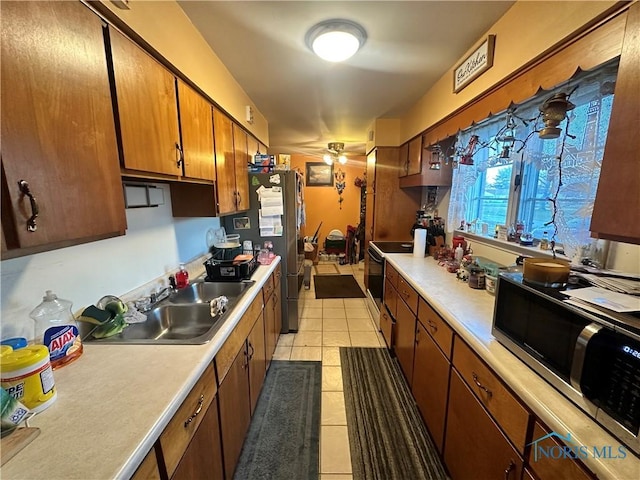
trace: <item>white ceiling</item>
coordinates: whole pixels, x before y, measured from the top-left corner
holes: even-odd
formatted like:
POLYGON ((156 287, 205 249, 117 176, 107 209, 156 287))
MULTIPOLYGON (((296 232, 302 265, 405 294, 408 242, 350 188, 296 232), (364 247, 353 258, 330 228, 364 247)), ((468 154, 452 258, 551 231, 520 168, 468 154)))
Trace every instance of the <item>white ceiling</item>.
POLYGON ((346 152, 364 154, 368 129, 375 118, 396 118, 408 110, 447 70, 453 66, 512 5, 513 1, 449 1, 179 1, 180 6, 268 121, 270 150, 286 153, 323 154, 329 141, 344 142, 346 152), (341 64, 333 64, 319 59, 306 47, 304 39, 308 28, 329 18, 344 18, 360 23, 367 32, 368 38, 363 48, 352 58, 341 64))

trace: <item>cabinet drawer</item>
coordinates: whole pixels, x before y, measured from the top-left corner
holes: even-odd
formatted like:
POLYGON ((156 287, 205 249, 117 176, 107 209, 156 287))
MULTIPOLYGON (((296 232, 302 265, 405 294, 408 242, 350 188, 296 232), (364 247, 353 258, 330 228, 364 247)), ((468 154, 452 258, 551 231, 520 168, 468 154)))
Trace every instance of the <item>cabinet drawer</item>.
POLYGON ((398 296, 397 292, 395 288, 388 279, 385 279, 384 292, 384 303, 387 307, 392 317, 396 319, 397 311, 397 306, 398 296))
POLYGON ((263 308, 263 297, 259 293, 254 299, 240 320, 231 334, 227 339, 218 352, 215 357, 215 363, 218 381, 221 385, 235 358, 236 354, 242 347, 263 308))
POLYGON ((263 300, 265 304, 266 304, 273 292, 275 287, 274 281, 273 274, 269 276, 269 277, 265 283, 262 288, 263 296, 263 300))
POLYGON ((201 422, 217 392, 217 388, 213 366, 211 363, 206 369, 163 432, 160 437, 160 441, 167 471, 169 478, 173 474, 184 452, 201 422))
POLYGON ((385 262, 385 278, 389 280, 389 281, 393 286, 397 288, 398 284, 399 274, 396 269, 387 262, 385 262))
POLYGON ((565 445, 553 437, 548 437, 540 441, 536 440, 551 433, 536 420, 534 427, 531 442, 535 442, 529 452, 528 462, 529 468, 535 472, 536 476, 542 480, 548 480, 563 478, 577 480, 585 480, 594 478, 579 462, 573 459, 565 457, 559 458, 556 454, 553 458, 539 453, 536 456, 536 451, 549 451, 550 448, 557 447, 563 448, 565 445))
POLYGON ((421 296, 419 299, 418 314, 418 318, 420 322, 435 341, 449 360, 451 357, 451 352, 453 344, 453 331, 445 322, 421 296))
POLYGON ((453 364, 467 384, 514 444, 522 454, 526 441, 526 433, 529 420, 529 413, 517 399, 511 393, 501 381, 460 338, 456 336, 454 342, 453 364))
POLYGON ((410 284, 401 276, 398 276, 398 282, 397 293, 405 302, 412 312, 416 315, 418 310, 418 300, 419 296, 410 284))

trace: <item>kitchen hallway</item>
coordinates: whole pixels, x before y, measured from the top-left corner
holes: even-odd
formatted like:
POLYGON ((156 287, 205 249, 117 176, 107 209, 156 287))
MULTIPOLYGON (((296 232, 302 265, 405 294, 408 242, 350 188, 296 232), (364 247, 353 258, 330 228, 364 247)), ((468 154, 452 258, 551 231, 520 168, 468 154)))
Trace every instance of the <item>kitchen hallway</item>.
MULTIPOLYGON (((381 347, 385 345, 383 337, 378 331, 365 303, 365 299, 356 298, 340 299, 315 299, 314 274, 310 290, 305 291, 305 306, 299 328, 298 333, 281 335, 273 360, 299 360, 322 361, 321 431, 320 436, 320 480, 350 480, 352 471, 349 446, 339 349, 341 347, 381 347)), ((352 265, 336 265, 341 274, 353 274, 364 292, 364 262, 352 265)))

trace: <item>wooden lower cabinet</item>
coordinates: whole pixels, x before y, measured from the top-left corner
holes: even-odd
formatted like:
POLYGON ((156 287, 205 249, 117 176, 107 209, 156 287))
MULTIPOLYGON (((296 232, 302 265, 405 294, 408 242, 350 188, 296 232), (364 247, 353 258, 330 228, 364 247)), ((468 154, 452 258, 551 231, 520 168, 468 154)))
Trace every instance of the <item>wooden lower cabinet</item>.
POLYGON ((221 480, 224 478, 220 434, 220 429, 218 417, 218 407, 217 400, 214 399, 205 414, 200 425, 183 456, 174 474, 171 478, 174 480, 189 480, 193 479, 206 478, 210 480, 221 480))
POLYGON ((397 305, 396 329, 395 334, 395 352, 400 365, 409 385, 411 385, 413 372, 414 353, 416 321, 416 316, 403 301, 399 299, 397 305))
POLYGON ((249 382, 250 397, 251 415, 253 415, 264 381, 266 370, 266 356, 265 333, 265 327, 264 316, 261 312, 257 319, 253 328, 247 339, 248 356, 249 382))
POLYGON ((571 458, 566 457, 556 458, 558 457, 550 458, 541 454, 536 455, 536 449, 541 450, 548 451, 555 448, 556 452, 566 446, 554 437, 548 437, 540 441, 536 440, 546 436, 551 432, 536 421, 534 425, 532 437, 532 447, 529 451, 528 460, 528 469, 534 472, 536 477, 542 480, 564 479, 581 480, 586 480, 594 478, 579 462, 571 458))
POLYGON ((453 480, 462 479, 497 479, 514 480, 522 478, 523 460, 506 438, 500 429, 478 401, 456 371, 452 369, 447 417, 447 422, 444 453, 445 463, 453 480))
POLYGON ((393 341, 394 323, 393 319, 391 315, 387 309, 386 305, 382 305, 380 313, 380 329, 385 340, 387 347, 391 350, 394 346, 393 341))
POLYGON ((158 480, 161 478, 160 471, 154 446, 148 453, 134 474, 131 478, 133 480, 158 480))
POLYGON ((251 417, 249 384, 247 377, 248 360, 246 354, 245 345, 237 352, 236 356, 219 388, 220 423, 224 456, 225 479, 232 479, 235 469, 250 422, 251 417))
POLYGON ((274 280, 272 292, 269 297, 265 296, 265 339, 266 347, 267 369, 274 353, 282 327, 282 315, 281 282, 277 275, 274 280))
POLYGON ((442 454, 443 448, 450 370, 450 363, 437 346, 422 324, 418 321, 416 333, 414 366, 412 384, 412 392, 421 414, 438 450, 442 454))

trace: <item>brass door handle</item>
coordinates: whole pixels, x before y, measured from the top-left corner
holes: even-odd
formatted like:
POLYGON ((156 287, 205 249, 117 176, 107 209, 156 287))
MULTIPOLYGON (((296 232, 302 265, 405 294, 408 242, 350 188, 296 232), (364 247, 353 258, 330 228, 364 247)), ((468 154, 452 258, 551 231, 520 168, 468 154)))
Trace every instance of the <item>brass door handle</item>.
POLYGON ((37 229, 36 219, 39 214, 39 208, 35 196, 31 193, 28 182, 24 180, 20 180, 18 183, 19 189, 22 195, 28 197, 30 201, 31 213, 30 217, 26 223, 27 227, 27 231, 31 232, 35 232, 37 229))
POLYGON ((204 396, 203 393, 200 397, 197 407, 193 414, 185 421, 184 426, 186 429, 190 423, 201 413, 203 406, 204 400, 204 396))
POLYGON ((492 395, 492 391, 490 390, 485 386, 481 384, 478 378, 478 375, 474 372, 472 372, 474 383, 475 383, 477 387, 486 392, 491 399, 492 395))

